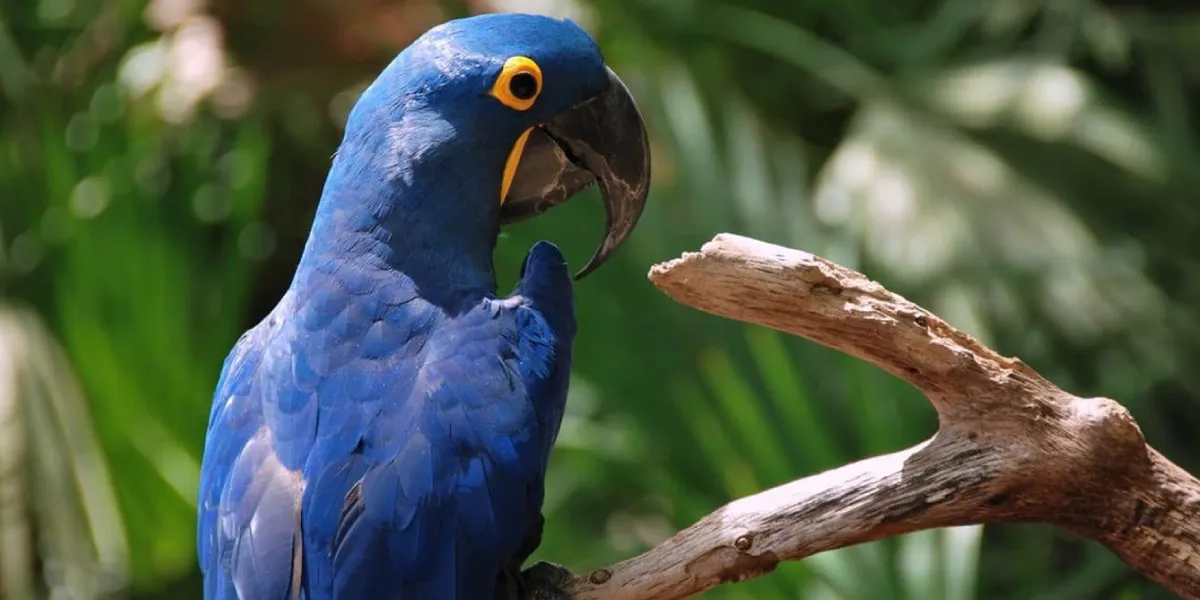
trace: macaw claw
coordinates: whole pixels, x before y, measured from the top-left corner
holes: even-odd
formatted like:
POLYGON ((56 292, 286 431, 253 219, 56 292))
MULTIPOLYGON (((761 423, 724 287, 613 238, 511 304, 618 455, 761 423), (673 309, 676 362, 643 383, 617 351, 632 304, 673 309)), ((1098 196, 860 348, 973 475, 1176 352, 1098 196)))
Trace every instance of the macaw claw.
POLYGON ((519 600, 572 600, 571 594, 564 589, 573 577, 572 573, 559 565, 543 561, 539 561, 521 573, 523 593, 519 600))

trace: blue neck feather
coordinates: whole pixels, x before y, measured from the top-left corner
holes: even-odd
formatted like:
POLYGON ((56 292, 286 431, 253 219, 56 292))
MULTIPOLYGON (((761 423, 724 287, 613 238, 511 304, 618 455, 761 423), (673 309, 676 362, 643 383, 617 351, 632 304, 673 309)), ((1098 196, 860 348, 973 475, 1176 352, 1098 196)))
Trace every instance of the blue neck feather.
MULTIPOLYGON (((480 120, 490 117, 477 110, 453 110, 478 104, 462 102, 464 93, 455 98, 438 97, 426 87, 409 90, 383 86, 383 76, 360 97, 348 120, 345 137, 332 164, 294 284, 301 284, 310 269, 337 270, 348 262, 359 268, 399 271, 413 280, 425 299, 446 307, 495 293, 495 280, 492 255, 498 233, 499 196, 504 160, 520 130, 491 123, 482 128, 480 120), (476 132, 469 137, 459 132, 476 132)), ((405 69, 406 56, 403 52, 387 71, 405 69)))

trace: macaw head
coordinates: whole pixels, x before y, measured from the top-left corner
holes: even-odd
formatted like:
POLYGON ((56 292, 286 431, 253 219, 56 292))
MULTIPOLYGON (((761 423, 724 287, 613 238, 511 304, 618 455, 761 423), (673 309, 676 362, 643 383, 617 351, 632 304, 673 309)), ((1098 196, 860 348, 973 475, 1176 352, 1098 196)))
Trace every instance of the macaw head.
POLYGON ((314 227, 313 237, 362 233, 371 239, 348 242, 378 247, 376 254, 396 264, 421 263, 430 268, 460 269, 462 264, 485 261, 490 275, 491 254, 500 226, 534 217, 597 182, 606 206, 607 228, 602 241, 590 260, 575 276, 580 278, 602 264, 630 234, 646 203, 650 170, 649 149, 642 119, 627 88, 605 63, 593 39, 572 21, 524 14, 489 14, 451 21, 431 29, 401 53, 363 93, 348 117, 344 140, 336 155, 317 217, 328 228, 314 227))

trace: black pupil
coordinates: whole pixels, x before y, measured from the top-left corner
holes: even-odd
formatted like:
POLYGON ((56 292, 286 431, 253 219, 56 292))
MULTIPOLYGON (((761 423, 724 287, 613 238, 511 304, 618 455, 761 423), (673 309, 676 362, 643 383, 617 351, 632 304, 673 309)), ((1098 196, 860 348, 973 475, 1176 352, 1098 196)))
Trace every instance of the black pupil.
POLYGON ((510 91, 515 98, 522 100, 528 100, 534 97, 537 91, 537 82, 533 75, 526 73, 518 73, 513 76, 510 81, 510 91))

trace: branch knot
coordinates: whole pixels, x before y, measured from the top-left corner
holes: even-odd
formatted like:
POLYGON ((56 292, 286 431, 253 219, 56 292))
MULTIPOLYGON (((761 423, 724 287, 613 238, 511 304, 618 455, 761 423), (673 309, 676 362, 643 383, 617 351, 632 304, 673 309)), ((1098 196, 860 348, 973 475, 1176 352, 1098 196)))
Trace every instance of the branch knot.
POLYGON ((1144 436, 1128 409, 1115 401, 1107 398, 1096 397, 1092 398, 1073 398, 1070 403, 1072 432, 1082 444, 1081 455, 1097 470, 1112 474, 1145 474, 1149 465, 1149 457, 1144 436))

